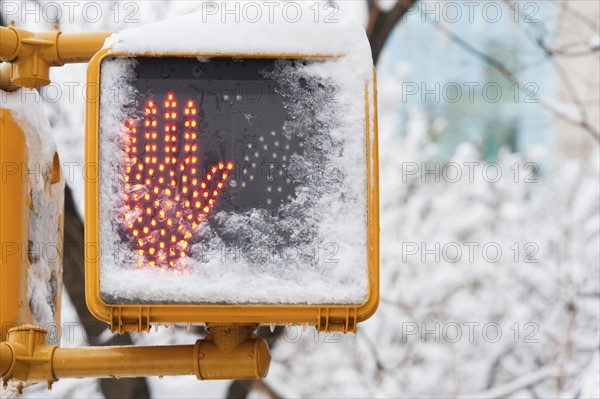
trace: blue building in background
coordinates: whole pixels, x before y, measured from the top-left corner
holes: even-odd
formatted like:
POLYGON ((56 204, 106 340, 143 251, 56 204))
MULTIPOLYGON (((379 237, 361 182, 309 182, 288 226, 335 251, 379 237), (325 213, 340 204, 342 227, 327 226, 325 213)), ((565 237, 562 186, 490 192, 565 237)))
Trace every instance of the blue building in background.
MULTIPOLYGON (((450 156, 461 141, 475 142, 485 160, 495 160, 501 147, 514 152, 526 152, 538 145, 546 149, 546 154, 551 154, 554 142, 553 115, 538 102, 540 98, 552 98, 555 88, 555 70, 551 60, 544 54, 543 45, 551 44, 555 22, 555 6, 549 2, 529 2, 511 6, 504 2, 418 2, 416 8, 399 23, 387 42, 378 67, 382 73, 398 73, 399 66, 403 71, 402 100, 398 105, 398 112, 405 116, 415 107, 428 115, 430 140, 438 143, 443 153, 450 156), (514 75, 514 79, 509 78, 493 64, 497 61, 514 75)), ((397 134, 404 135, 404 125, 397 134)))

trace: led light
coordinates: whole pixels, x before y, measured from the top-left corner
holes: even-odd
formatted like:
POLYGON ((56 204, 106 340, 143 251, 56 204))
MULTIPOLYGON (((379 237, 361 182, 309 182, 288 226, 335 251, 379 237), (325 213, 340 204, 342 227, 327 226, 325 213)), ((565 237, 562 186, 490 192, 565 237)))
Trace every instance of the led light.
POLYGON ((195 115, 199 112, 194 106, 194 102, 190 99, 183 102, 184 108, 179 108, 175 93, 170 92, 165 96, 162 110, 158 109, 154 100, 148 100, 143 110, 146 115, 162 115, 159 119, 153 116, 137 122, 133 119, 129 119, 126 124, 128 139, 124 148, 125 152, 132 154, 138 153, 137 142, 145 152, 142 164, 134 154, 124 158, 124 181, 125 199, 123 216, 124 224, 132 236, 132 241, 138 254, 146 258, 145 265, 157 266, 161 269, 175 266, 177 258, 188 256, 193 232, 217 203, 217 197, 228 175, 217 176, 217 171, 233 170, 233 163, 222 161, 208 166, 209 173, 202 179, 199 175, 198 164, 203 161, 197 156, 200 146, 198 142, 197 121, 193 118, 184 119, 181 115, 195 115), (177 131, 181 125, 186 125, 186 131, 182 136, 186 140, 179 146, 175 145, 178 136, 177 131), (161 138, 155 131, 159 129, 165 132, 161 138), (136 214, 126 212, 132 208, 136 210, 136 214), (137 222, 131 223, 131 217, 136 218, 137 222), (149 248, 142 249, 146 244, 152 244, 149 248), (204 191, 195 190, 200 185, 204 191), (187 157, 180 157, 184 153, 188 153, 187 157), (134 186, 128 183, 135 180, 134 186), (140 132, 136 129, 139 122, 140 132), (158 145, 162 141, 167 145, 158 145), (185 165, 191 166, 188 170, 185 165))

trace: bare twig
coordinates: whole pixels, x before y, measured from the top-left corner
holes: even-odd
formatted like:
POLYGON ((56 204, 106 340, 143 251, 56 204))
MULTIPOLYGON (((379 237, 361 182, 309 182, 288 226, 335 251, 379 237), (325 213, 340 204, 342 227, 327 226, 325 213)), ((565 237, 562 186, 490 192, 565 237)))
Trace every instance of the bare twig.
POLYGON ((369 11, 369 20, 367 28, 368 37, 371 45, 374 64, 378 61, 381 52, 386 41, 390 34, 397 24, 406 13, 418 0, 398 0, 392 9, 388 11, 381 10, 379 6, 375 0, 367 0, 369 11))
POLYGON ((558 374, 558 368, 551 366, 545 367, 527 375, 517 378, 506 384, 470 395, 466 395, 465 398, 490 399, 498 399, 508 397, 517 392, 535 385, 544 380, 554 377, 558 374))
MULTIPOLYGON (((447 37, 462 48, 468 53, 482 60, 495 69, 508 80, 516 84, 519 90, 529 95, 552 113, 558 118, 570 124, 581 128, 587 132, 596 142, 600 143, 600 133, 595 127, 591 126, 587 120, 583 118, 575 119, 571 117, 568 113, 562 112, 551 103, 541 98, 534 92, 527 88, 521 81, 505 64, 493 57, 479 50, 455 33, 449 30, 443 31, 447 37)), ((439 24, 433 23, 436 27, 440 28, 439 24)))

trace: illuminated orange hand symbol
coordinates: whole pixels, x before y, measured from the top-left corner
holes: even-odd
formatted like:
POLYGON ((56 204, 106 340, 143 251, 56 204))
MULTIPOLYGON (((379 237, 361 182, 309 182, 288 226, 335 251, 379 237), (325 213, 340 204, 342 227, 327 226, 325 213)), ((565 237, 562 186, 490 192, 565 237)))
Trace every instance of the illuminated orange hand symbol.
POLYGON ((191 239, 196 229, 213 207, 233 168, 233 162, 223 162, 210 166, 207 171, 202 170, 199 155, 198 111, 192 98, 180 106, 173 93, 168 93, 162 104, 157 105, 153 99, 147 100, 142 121, 129 120, 126 125, 127 136, 124 180, 125 196, 123 217, 126 230, 139 255, 143 257, 145 265, 175 268, 176 261, 189 255, 191 239))

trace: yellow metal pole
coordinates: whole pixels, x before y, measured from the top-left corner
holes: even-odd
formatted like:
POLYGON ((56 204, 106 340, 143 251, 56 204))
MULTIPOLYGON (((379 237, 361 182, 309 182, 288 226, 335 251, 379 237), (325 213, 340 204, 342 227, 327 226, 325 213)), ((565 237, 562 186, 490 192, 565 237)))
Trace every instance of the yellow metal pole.
POLYGON ((25 134, 8 109, 0 109, 0 194, 0 325, 3 329, 0 333, 3 342, 6 338, 7 329, 23 323, 31 323, 33 319, 27 300, 27 275, 29 264, 27 256, 28 242, 29 208, 30 202, 26 170, 28 166, 28 160, 25 134))
MULTIPOLYGON (((20 324, 33 322, 27 299, 27 276, 29 267, 28 252, 28 231, 30 206, 28 173, 29 163, 25 136, 22 129, 14 119, 9 109, 1 109, 0 114, 0 165, 1 169, 0 190, 2 194, 0 201, 0 338, 5 341, 7 329, 20 324)), ((0 27, 0 60, 5 61, 0 67, 0 90, 9 92, 17 90, 19 86, 31 88, 40 87, 49 83, 49 67, 62 65, 66 63, 88 61, 102 46, 110 32, 77 34, 62 34, 57 28, 52 32, 34 33, 16 28, 12 22, 10 27, 0 27)), ((62 230, 62 226, 57 226, 57 230, 62 230)))

